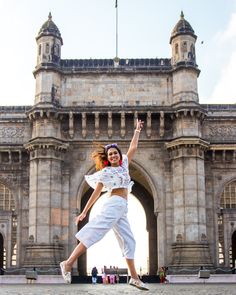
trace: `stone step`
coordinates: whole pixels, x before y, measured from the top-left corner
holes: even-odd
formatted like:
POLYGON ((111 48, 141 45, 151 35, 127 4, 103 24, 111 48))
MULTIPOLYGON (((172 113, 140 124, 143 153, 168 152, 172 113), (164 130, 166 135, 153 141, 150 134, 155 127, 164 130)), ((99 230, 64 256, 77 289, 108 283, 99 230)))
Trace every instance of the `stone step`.
POLYGON ((193 284, 191 283, 236 283, 236 274, 210 274, 209 278, 199 278, 198 274, 190 275, 182 274, 184 275, 168 275, 167 278, 170 284, 171 283, 175 283, 174 284, 178 283, 182 283, 184 284, 189 283, 193 284))

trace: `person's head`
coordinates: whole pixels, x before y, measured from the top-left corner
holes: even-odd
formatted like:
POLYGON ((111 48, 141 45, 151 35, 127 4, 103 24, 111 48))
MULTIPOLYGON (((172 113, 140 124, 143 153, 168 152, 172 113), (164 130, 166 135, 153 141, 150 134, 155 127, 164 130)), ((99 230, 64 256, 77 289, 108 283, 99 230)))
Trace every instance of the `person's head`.
POLYGON ((111 143, 113 144, 104 145, 106 146, 99 145, 97 149, 92 153, 92 157, 95 162, 96 168, 98 170, 100 170, 107 166, 118 166, 122 164, 122 155, 121 151, 116 143, 111 143))

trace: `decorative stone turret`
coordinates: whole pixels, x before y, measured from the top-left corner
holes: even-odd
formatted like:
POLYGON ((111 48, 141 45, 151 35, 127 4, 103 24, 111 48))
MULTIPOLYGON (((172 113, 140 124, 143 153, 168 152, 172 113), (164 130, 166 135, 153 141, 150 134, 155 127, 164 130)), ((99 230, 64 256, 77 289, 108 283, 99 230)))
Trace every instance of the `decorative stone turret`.
POLYGON ((50 12, 48 18, 48 19, 42 26, 36 38, 37 43, 38 47, 37 62, 37 66, 44 63, 51 63, 58 64, 60 63, 61 53, 61 46, 63 45, 63 41, 59 30, 55 24, 52 20, 52 16, 50 12))
POLYGON ((58 104, 60 100, 60 75, 58 71, 60 66, 61 52, 61 46, 63 45, 63 41, 59 30, 55 24, 52 20, 52 16, 50 12, 48 18, 48 19, 42 26, 36 38, 37 43, 38 47, 37 58, 37 64, 35 69, 34 74, 36 81, 35 104, 42 102, 49 102, 54 104, 58 104))
POLYGON ((173 103, 177 103, 183 101, 193 101, 198 102, 197 78, 200 72, 196 64, 195 44, 197 37, 194 33, 194 31, 189 23, 185 20, 183 12, 181 12, 181 16, 178 22, 171 33, 170 42, 172 49, 172 57, 171 62, 174 70, 173 75, 173 103))
POLYGON ((195 44, 197 37, 194 33, 194 31, 189 23, 185 20, 183 12, 181 12, 180 20, 178 22, 174 28, 171 34, 170 43, 172 47, 172 65, 178 64, 180 62, 191 62, 194 64, 196 63, 195 48, 195 44))

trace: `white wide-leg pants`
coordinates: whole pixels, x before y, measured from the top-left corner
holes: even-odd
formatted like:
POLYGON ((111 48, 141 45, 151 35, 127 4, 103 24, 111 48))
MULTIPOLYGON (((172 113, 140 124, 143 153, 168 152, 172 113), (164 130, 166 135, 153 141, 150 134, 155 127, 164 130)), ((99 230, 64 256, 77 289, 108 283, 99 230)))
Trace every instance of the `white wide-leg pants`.
POLYGON ((130 259, 134 259, 135 246, 135 242, 133 234, 131 230, 129 222, 127 218, 127 210, 128 212, 127 204, 127 200, 117 195, 112 196, 107 198, 104 204, 100 213, 94 218, 90 221, 75 235, 78 240, 83 243, 86 248, 88 248, 103 238, 107 232, 111 229, 113 229, 124 257, 130 259))

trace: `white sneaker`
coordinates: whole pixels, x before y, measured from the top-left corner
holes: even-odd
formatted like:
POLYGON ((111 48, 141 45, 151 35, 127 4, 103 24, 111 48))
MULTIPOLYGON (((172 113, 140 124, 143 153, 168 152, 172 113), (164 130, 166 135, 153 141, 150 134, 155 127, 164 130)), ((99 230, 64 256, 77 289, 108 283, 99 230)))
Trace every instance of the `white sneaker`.
POLYGON ((131 278, 129 282, 130 285, 133 286, 134 286, 141 290, 147 290, 148 292, 149 288, 140 280, 131 278))
POLYGON ((66 272, 65 267, 65 263, 64 261, 60 263, 61 273, 63 277, 63 278, 67 284, 71 284, 71 272, 66 272))

